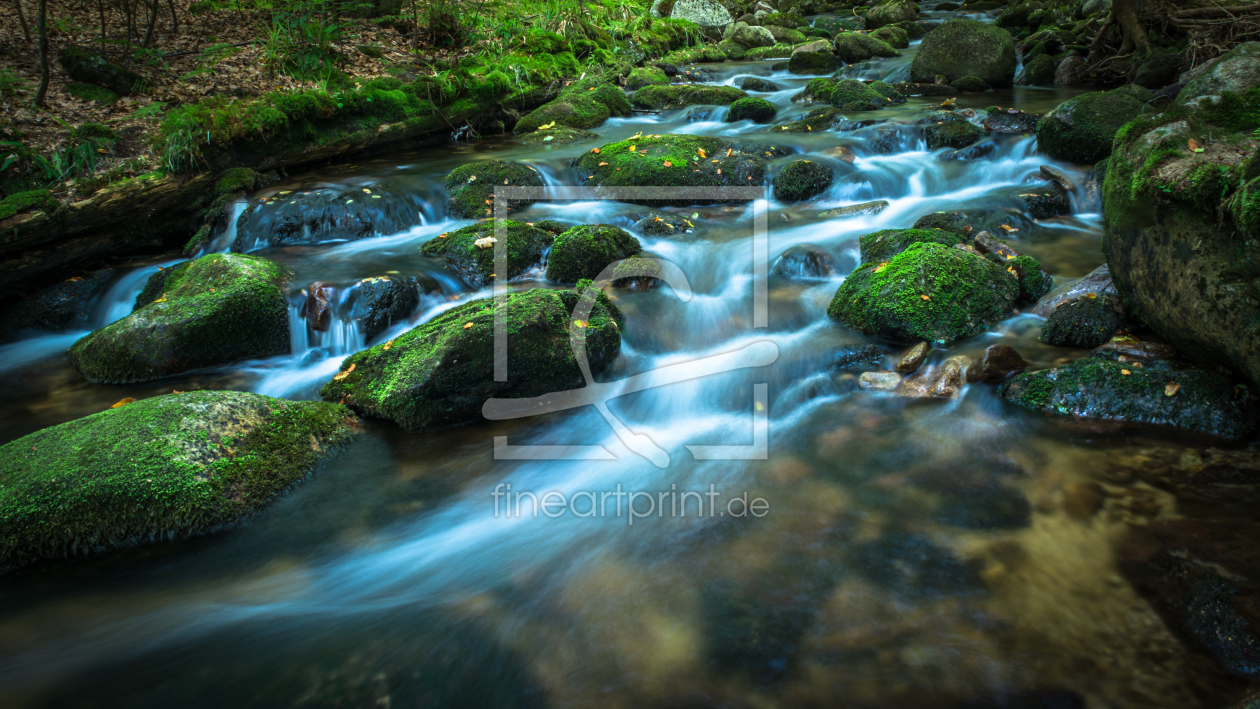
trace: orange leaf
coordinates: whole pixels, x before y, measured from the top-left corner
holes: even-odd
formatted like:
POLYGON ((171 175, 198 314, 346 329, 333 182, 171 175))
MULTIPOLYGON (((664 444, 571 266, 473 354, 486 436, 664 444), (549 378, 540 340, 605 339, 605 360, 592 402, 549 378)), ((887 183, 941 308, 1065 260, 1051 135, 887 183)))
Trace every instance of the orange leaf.
POLYGON ((388 351, 392 346, 395 340, 391 340, 386 342, 383 346, 383 351, 388 351))
POLYGON ((134 402, 137 400, 130 397, 125 397, 114 404, 109 408, 115 409, 134 402))
POLYGON ((470 322, 466 322, 462 329, 468 329, 473 327, 474 323, 470 322))
POLYGON ((600 152, 600 148, 596 147, 598 148, 593 148, 591 151, 591 153, 595 154, 599 154, 600 152))
POLYGON ((698 148, 697 151, 700 157, 704 158, 708 157, 707 156, 705 152, 702 148, 698 148))
POLYGON ((350 373, 354 371, 357 365, 352 363, 349 368, 345 370, 340 372, 333 377, 334 381, 339 381, 345 379, 350 373))
POLYGON ((662 164, 666 167, 672 167, 672 163, 669 161, 667 160, 662 164))
POLYGON ((1167 385, 1165 389, 1165 395, 1171 397, 1178 393, 1181 386, 1180 384, 1173 382, 1167 385))
POLYGON ((1131 371, 1127 369, 1122 369, 1121 371, 1122 375, 1126 375, 1126 376, 1131 374, 1131 371))
POLYGON ((923 301, 929 301, 930 299, 928 295, 922 295, 920 296, 923 301))

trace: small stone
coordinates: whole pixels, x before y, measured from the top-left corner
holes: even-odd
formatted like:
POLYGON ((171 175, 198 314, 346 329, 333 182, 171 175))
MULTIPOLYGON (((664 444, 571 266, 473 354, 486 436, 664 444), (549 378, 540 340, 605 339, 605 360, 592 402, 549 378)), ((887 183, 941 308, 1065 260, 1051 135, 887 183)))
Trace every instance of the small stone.
POLYGON ((327 283, 316 281, 308 288, 308 294, 303 311, 303 316, 312 329, 318 331, 325 331, 330 327, 332 312, 330 298, 332 287, 327 283))
POLYGON ((895 366, 895 371, 907 374, 915 372, 921 365, 929 350, 929 345, 925 342, 921 342, 908 349, 895 366))
POLYGON ((1000 241, 988 231, 982 231, 974 237, 974 243, 976 250, 983 254, 995 254, 1007 260, 1017 258, 1020 254, 1008 245, 1000 241))
POLYGON ((866 372, 860 375, 858 383, 859 388, 863 390, 890 391, 896 390, 901 380, 901 376, 894 372, 866 372))
POLYGON ((1074 189, 1074 184, 1068 176, 1060 170, 1052 166, 1046 165, 1041 165, 1039 169, 1042 175, 1047 179, 1056 183, 1064 190, 1069 192, 1074 189))
POLYGON ((1012 372, 1023 370, 1031 366, 1011 345, 999 344, 988 347, 977 364, 969 368, 967 374, 967 382, 999 382, 1012 372))

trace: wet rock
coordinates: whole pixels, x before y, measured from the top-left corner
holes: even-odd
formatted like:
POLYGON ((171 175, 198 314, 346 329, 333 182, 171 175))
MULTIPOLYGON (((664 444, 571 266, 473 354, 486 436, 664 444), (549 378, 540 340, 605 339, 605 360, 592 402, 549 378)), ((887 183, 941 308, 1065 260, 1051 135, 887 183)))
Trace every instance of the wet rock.
POLYGON ((819 216, 828 219, 832 219, 843 218, 862 215, 871 215, 879 213, 889 206, 889 202, 885 200, 878 200, 867 202, 824 211, 819 213, 819 216))
POLYGON ((580 280, 596 278, 610 263, 638 254, 642 247, 636 238, 618 227, 599 225, 583 225, 569 229, 556 237, 548 258, 546 272, 547 279, 558 283, 575 284, 580 280))
POLYGON ((866 234, 859 238, 860 259, 863 264, 885 262, 917 243, 933 243, 951 246, 965 241, 966 237, 954 233, 936 229, 931 230, 913 229, 890 229, 866 234))
POLYGON ((930 349, 930 346, 925 342, 920 342, 912 347, 903 354, 901 358, 894 367, 895 371, 905 374, 909 374, 918 370, 930 349))
POLYGON ((307 289, 307 296, 303 306, 303 317, 312 329, 318 331, 327 331, 331 323, 333 313, 331 301, 333 287, 329 284, 321 281, 315 281, 307 289))
POLYGON ((966 148, 987 135, 983 128, 964 120, 931 123, 924 128, 924 132, 928 148, 933 150, 945 147, 959 149, 966 148))
POLYGON ((798 160, 787 165, 773 180, 773 193, 776 200, 783 202, 795 202, 807 200, 825 192, 836 178, 831 168, 824 164, 807 160, 798 160))
POLYGON ((868 145, 871 150, 877 154, 889 155, 899 152, 904 141, 904 135, 902 131, 893 127, 882 128, 871 133, 868 145))
POLYGON ((59 332, 86 325, 90 314, 90 307, 103 292, 116 271, 107 268, 91 272, 84 276, 76 276, 43 288, 22 299, 11 301, 0 308, 0 340, 6 339, 24 330, 38 330, 52 332, 59 332))
POLYGON ((532 146, 553 146, 564 145, 596 139, 600 136, 594 132, 560 126, 546 130, 539 130, 532 133, 519 134, 514 136, 515 141, 521 145, 532 146))
POLYGON ((990 24, 968 19, 954 19, 946 22, 925 37, 911 66, 911 82, 932 83, 937 75, 943 75, 950 81, 966 76, 977 76, 990 86, 1001 88, 1011 87, 1017 62, 1012 38, 1009 33, 990 24))
POLYGON ((1054 78, 1054 87, 1064 87, 1077 86, 1088 82, 1089 74, 1089 64, 1081 55, 1069 54, 1056 67, 1054 78))
POLYGON ((1153 90, 1167 86, 1176 82, 1180 72, 1182 57, 1175 54, 1154 55, 1142 62, 1137 68, 1133 81, 1137 85, 1153 90))
MULTIPOLYGON (((579 297, 576 292, 534 289, 509 295, 504 305, 495 307, 490 299, 473 300, 443 313, 387 343, 353 354, 343 362, 342 371, 321 389, 320 395, 327 401, 341 401, 362 415, 391 420, 410 431, 438 428, 480 420, 483 405, 489 398, 525 398, 582 387, 585 382, 570 346, 570 331, 579 297), (501 382, 493 380, 495 311, 505 316, 508 335, 508 380, 501 382)), ((620 351, 620 315, 608 309, 603 298, 596 301, 584 328, 585 346, 592 374, 601 373, 620 351)))
POLYGON ((902 381, 896 392, 900 395, 909 398, 953 399, 959 397, 964 381, 965 370, 970 363, 970 359, 962 356, 955 356, 944 361, 941 365, 902 381))
POLYGON ((722 39, 733 41, 747 48, 772 47, 776 41, 770 31, 763 27, 751 26, 744 22, 735 22, 724 30, 722 39))
POLYGON ((938 160, 973 160, 985 158, 997 152, 998 147, 996 143, 992 141, 985 141, 960 150, 947 151, 937 156, 938 160))
POLYGON ((903 29, 894 25, 887 25, 870 34, 870 36, 883 42, 896 49, 905 49, 909 47, 909 34, 903 29))
POLYGON ((763 99, 749 97, 737 100, 729 107, 726 118, 726 122, 734 122, 744 120, 750 120, 756 123, 769 123, 774 119, 777 109, 772 103, 763 99))
POLYGON ((994 383, 1002 381, 1011 373, 1021 371, 1031 366, 1011 345, 999 344, 987 348, 978 362, 967 369, 967 382, 987 382, 994 383))
POLYGON ((76 342, 69 351, 71 363, 92 383, 133 383, 153 380, 194 369, 231 363, 242 359, 266 357, 289 352, 288 301, 280 287, 291 277, 291 270, 259 257, 236 254, 213 254, 182 263, 152 276, 149 282, 161 285, 141 294, 134 313, 88 335, 76 342))
POLYGON ((1040 54, 1027 64, 1015 80, 1016 85, 1025 86, 1053 86, 1057 62, 1047 54, 1040 54))
POLYGON ((901 22, 914 21, 918 19, 918 8, 914 0, 884 0, 872 7, 865 15, 866 27, 873 30, 901 22))
POLYGON ((852 345, 841 348, 834 356, 832 366, 841 369, 865 369, 882 368, 884 361, 884 351, 876 345, 852 345))
POLYGON ((858 383, 859 388, 863 390, 888 391, 892 391, 896 390, 901 380, 901 376, 894 372, 865 372, 860 375, 858 383))
POLYGON ((1074 184, 1068 176, 1059 169, 1049 165, 1040 165, 1039 170, 1044 178, 1053 182, 1059 186, 1064 192, 1071 192, 1074 188, 1074 184))
POLYGON ((810 75, 829 74, 833 72, 843 64, 842 60, 834 53, 832 42, 828 40, 815 40, 796 47, 792 51, 788 64, 788 72, 795 74, 810 75))
POLYGON ((936 243, 916 243, 884 264, 869 263, 853 272, 838 289, 828 309, 828 314, 847 326, 864 334, 898 342, 948 341, 971 336, 999 321, 1011 308, 1019 294, 1018 280, 1000 266, 989 261, 936 243))
MULTIPOLYGON (((1015 529, 1028 526, 1031 518, 1031 505, 1022 492, 1006 485, 994 476, 982 473, 954 475, 936 490, 944 496, 935 516, 940 523, 966 529, 1015 529)), ((921 478, 918 485, 930 488, 921 478)))
POLYGON ((654 259, 635 257, 629 257, 618 263, 612 274, 613 280, 611 284, 615 287, 633 290, 647 290, 659 286, 662 281, 658 278, 660 271, 660 264, 654 259))
POLYGON ((1253 41, 1237 45, 1211 64, 1194 78, 1186 82, 1176 100, 1177 104, 1184 105, 1205 96, 1218 96, 1227 90, 1239 94, 1260 85, 1260 42, 1253 41))
POLYGON ((815 102, 829 104, 843 111, 858 111, 877 110, 891 103, 890 99, 882 95, 868 85, 854 79, 844 79, 818 78, 810 81, 800 96, 815 102))
POLYGON ((981 92, 990 90, 989 85, 982 79, 976 76, 964 76, 950 82, 950 86, 962 92, 981 92))
POLYGON ((876 57, 887 58, 900 56, 900 52, 885 42, 870 35, 853 32, 842 32, 834 37, 835 53, 839 60, 847 64, 853 64, 869 60, 876 57))
POLYGON ((835 262, 831 255, 821 247, 805 244, 801 244, 789 248, 776 260, 771 269, 772 273, 790 279, 823 279, 830 278, 836 271, 835 262))
POLYGON ((323 189, 283 194, 278 193, 253 202, 237 219, 237 235, 231 246, 232 252, 241 253, 272 245, 315 242, 337 239, 360 239, 382 234, 395 234, 418 224, 425 209, 425 198, 407 185, 383 181, 368 188, 355 186, 350 189, 323 189))
POLYGON ((1109 340, 1115 332, 1123 326, 1123 320, 1112 299, 1086 296, 1062 304, 1048 317, 1041 330, 1039 339, 1047 344, 1066 347, 1095 348, 1109 340))
POLYGON ((763 78, 750 76, 740 79, 739 88, 745 91, 768 92, 776 92, 780 90, 778 85, 773 82, 763 78))
POLYGON ((554 125, 577 129, 588 129, 598 126, 611 117, 623 117, 631 115, 631 108, 621 88, 601 78, 588 77, 570 83, 561 89, 557 98, 543 105, 521 118, 512 129, 515 134, 533 133, 542 125, 554 125))
POLYGON ((649 109, 674 109, 692 105, 710 105, 727 106, 742 98, 748 97, 743 90, 727 86, 670 85, 668 86, 647 86, 635 92, 630 101, 634 107, 649 109))
POLYGON ((1032 314, 1047 318, 1063 303, 1093 294, 1097 298, 1109 297, 1116 298, 1117 294, 1107 265, 1104 264, 1082 278, 1065 284, 1041 298, 1031 310, 1032 314))
POLYGON ((1049 183, 1044 187, 1020 193, 1019 198, 1024 202, 1025 210, 1033 219, 1047 219, 1071 213, 1071 204, 1067 194, 1056 183, 1049 183))
POLYGON ((1086 520, 1092 517, 1102 505, 1105 499, 1105 494, 1102 486, 1094 482, 1078 482, 1067 485, 1064 490, 1063 509, 1070 517, 1080 520, 1086 520))
POLYGON ((982 585, 971 570, 951 552, 937 545, 925 536, 902 532, 893 532, 873 541, 859 544, 853 550, 853 566, 859 573, 900 597, 916 600, 971 593, 981 590, 982 585))
POLYGON ((346 408, 326 403, 286 401, 249 393, 228 391, 197 391, 149 398, 35 432, 0 448, 0 536, 0 570, 44 559, 73 556, 134 544, 206 534, 248 519, 338 451, 357 429, 357 422, 346 408))
MULTIPOLYGON (((423 256, 445 259, 449 267, 471 286, 478 288, 490 282, 494 273, 494 246, 496 237, 496 220, 490 219, 434 238, 422 245, 419 252, 423 256)), ((541 261, 543 251, 555 238, 553 234, 521 222, 504 220, 503 227, 507 253, 507 273, 498 276, 508 279, 515 278, 541 261)))
POLYGON ((1014 134, 1031 133, 1035 132, 1039 116, 1014 109, 988 110, 982 122, 983 127, 990 132, 1014 134))
POLYGON ((1037 125, 1038 146, 1041 151, 1057 159, 1081 163, 1093 163, 1110 155, 1114 138, 1118 129, 1141 111, 1142 103, 1126 93, 1118 91, 1086 93, 1064 102, 1040 119, 1037 125))
POLYGON ((415 277, 384 276, 365 279, 358 284, 358 296, 351 315, 359 320, 364 339, 369 342, 388 329, 395 323, 406 320, 419 304, 422 288, 420 281, 415 277))
MULTIPOLYGON (((588 151, 578 158, 575 166, 587 185, 603 188, 626 186, 762 186, 765 180, 767 152, 774 156, 775 151, 759 146, 741 146, 714 137, 670 134, 659 137, 641 137, 600 146, 599 152, 588 151), (702 151, 708 158, 693 161, 702 151), (636 154, 629 153, 630 146, 636 147, 636 154)), ((661 204, 683 204, 712 203, 714 199, 654 199, 661 204)))
POLYGON ((901 82, 891 84, 898 92, 905 96, 941 97, 946 96, 954 96, 960 93, 957 89, 947 85, 941 85, 930 83, 901 82))
POLYGON ((1125 340, 1118 338, 1112 340, 1097 347, 1092 351, 1096 357, 1124 362, 1156 360, 1176 360, 1181 359, 1174 348, 1166 344, 1144 341, 1138 341, 1132 337, 1125 340))
POLYGON ((635 223, 632 228, 642 234, 654 236, 662 236, 688 233, 694 229, 693 223, 687 218, 665 211, 658 211, 645 216, 635 223))
POLYGON ((710 107, 698 106, 689 109, 684 116, 684 120, 688 122, 702 122, 714 120, 718 112, 716 108, 710 107))
POLYGON ((1019 374, 1007 381, 1000 392, 1003 398, 1017 405, 1059 416, 1174 428, 1188 433, 1205 434, 1237 441, 1246 441, 1256 434, 1258 418, 1256 396, 1217 373, 1196 369, 1159 370, 1090 357, 1062 367, 1019 374))

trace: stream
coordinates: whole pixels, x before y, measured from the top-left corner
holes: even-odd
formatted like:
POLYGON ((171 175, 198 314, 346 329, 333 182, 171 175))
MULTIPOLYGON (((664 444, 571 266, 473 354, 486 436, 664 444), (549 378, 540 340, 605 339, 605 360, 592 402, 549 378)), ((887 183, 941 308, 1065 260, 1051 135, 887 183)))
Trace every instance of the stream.
MULTIPOLYGON (((750 122, 723 123, 725 109, 668 111, 611 120, 596 129, 600 141, 527 149, 502 136, 452 143, 294 176, 266 189, 256 220, 294 198, 376 196, 410 224, 367 238, 312 234, 282 245, 231 229, 210 246, 220 252, 237 245, 290 267, 292 354, 127 386, 88 384, 67 361, 64 350, 87 331, 41 335, 0 347, 7 389, 0 417, 0 442, 107 408, 119 399, 214 387, 311 400, 349 354, 392 338, 469 298, 487 297, 417 250, 430 239, 473 222, 447 218, 442 178, 461 163, 491 158, 528 162, 552 185, 582 184, 568 160, 595 146, 643 133, 695 133, 787 148, 795 154, 770 161, 771 173, 801 156, 831 165, 839 178, 818 200, 800 204, 758 202, 670 209, 693 220, 695 231, 664 237, 636 233, 646 253, 678 264, 693 291, 607 289, 627 318, 621 352, 603 381, 669 368, 683 374, 608 401, 614 417, 668 453, 664 469, 629 448, 593 407, 415 434, 376 420, 339 457, 248 525, 214 535, 40 565, 0 582, 0 706, 236 706, 1103 707, 1198 706, 1182 670, 1189 654, 1117 569, 1115 549, 1126 527, 1113 517, 1082 520, 1065 513, 1065 498, 1156 448, 1187 448, 1160 435, 1108 434, 1008 408, 989 384, 972 384, 957 401, 922 401, 858 389, 855 375, 831 367, 837 351, 867 342, 826 317, 827 303, 858 259, 857 237, 880 229, 909 227, 924 213, 985 207, 1009 210, 1019 230, 1006 235, 1064 285, 1101 265, 1101 216, 1082 191, 1088 166, 1055 163, 1037 154, 1033 136, 995 135, 996 151, 979 160, 939 160, 912 121, 942 99, 910 98, 907 103, 852 116, 876 124, 847 131, 780 133, 750 122), (820 279, 768 276, 768 325, 754 323, 753 215, 768 215, 771 264, 788 249, 808 245, 830 253, 836 271, 820 279), (384 274, 415 276, 428 291, 410 317, 368 340, 356 325, 353 283, 384 274), (1022 214, 1018 195, 1047 163, 1075 182, 1072 215, 1037 221, 1022 214), (495 437, 511 445, 602 446, 615 460, 496 460, 495 437), (561 492, 575 502, 564 515, 511 514, 494 492, 561 492), (316 280, 335 285, 334 324, 317 333, 302 318, 303 290, 316 280), (585 500, 613 491, 641 492, 638 509, 659 501, 662 514, 596 514, 585 500), (761 459, 711 460, 696 452, 700 446, 750 446, 760 415, 766 422, 768 452, 761 459), (829 220, 818 212, 873 200, 891 203, 880 213, 829 220), (891 126, 899 132, 892 153, 877 152, 874 139, 891 126), (709 357, 736 352, 734 369, 715 373, 709 357), (765 504, 739 515, 738 498, 765 504), (663 511, 684 492, 681 515, 663 511)), ((1085 354, 1039 343, 1040 317, 1016 313, 988 332, 932 351, 926 366, 1006 342, 1041 369, 1085 354)), ((149 275, 182 259, 166 253, 123 263, 93 312, 90 330, 124 316, 149 275)), ((811 78, 772 72, 770 61, 703 65, 708 84, 730 85, 749 75, 772 79, 782 90, 764 94, 785 122, 809 110, 789 100, 811 78)), ((645 208, 606 201, 539 202, 512 218, 633 226, 645 208)), ((1042 114, 1079 90, 1018 88, 958 96, 956 108, 1013 107, 1042 114)), ((855 78, 889 77, 913 60, 914 44, 902 57, 852 69, 855 78)), ((511 283, 510 288, 550 287, 537 271, 511 283)), ((1168 494, 1146 487, 1140 493, 1166 507, 1168 494)))

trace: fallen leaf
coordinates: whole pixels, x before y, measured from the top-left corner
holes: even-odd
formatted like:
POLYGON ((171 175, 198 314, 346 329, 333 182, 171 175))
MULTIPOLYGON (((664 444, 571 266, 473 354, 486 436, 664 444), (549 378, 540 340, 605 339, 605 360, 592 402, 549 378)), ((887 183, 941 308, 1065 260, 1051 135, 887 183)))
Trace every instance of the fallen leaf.
POLYGON ((929 301, 930 299, 928 295, 920 295, 921 299, 925 301, 929 301))
POLYGON ((698 148, 697 151, 698 155, 702 158, 707 158, 707 156, 705 152, 702 148, 698 148))
POLYGON ((130 397, 125 397, 114 404, 109 408, 115 409, 134 402, 137 400, 130 397))
POLYGON ((492 247, 498 240, 494 237, 484 237, 474 241, 474 245, 483 249, 492 247))
POLYGON ((1199 145, 1195 139, 1191 138, 1188 142, 1187 147, 1193 152, 1197 153, 1204 152, 1204 149, 1199 145))
POLYGON ((365 188, 364 187, 362 191, 366 194, 371 194, 371 193, 370 189, 365 188))
POLYGON ((469 329, 473 327, 475 323, 469 322, 468 322, 464 324, 463 329, 469 329))
POLYGON ((610 164, 607 162, 601 162, 597 164, 599 165, 597 166, 606 166, 610 164))
POLYGON ((1011 232, 1018 232, 1019 230, 1011 227, 1005 224, 1001 224, 1000 226, 1004 231, 1011 232))
POLYGON ((1180 389, 1181 385, 1175 382, 1170 382, 1165 388, 1164 392, 1166 396, 1171 397, 1177 394, 1180 389))
POLYGON ((383 346, 383 350, 386 351, 390 350, 395 340, 391 340, 386 342, 383 346))
POLYGON ((162 297, 153 301, 154 304, 164 302, 166 302, 167 298, 166 297, 162 297))
POLYGON ((637 147, 636 145, 631 145, 629 148, 629 152, 635 152, 637 147))
POLYGON ((595 154, 599 154, 600 152, 600 148, 596 147, 598 148, 593 148, 591 151, 591 153, 595 154))
POLYGON ((476 181, 477 177, 476 175, 473 175, 469 177, 468 182, 472 182, 476 181))
POLYGON ((663 162, 664 167, 672 167, 672 163, 667 160, 663 162))
POLYGON ((1122 375, 1126 375, 1126 376, 1131 374, 1131 371, 1127 369, 1122 369, 1121 372, 1122 375))
POLYGON ((888 266, 887 262, 883 262, 876 268, 874 272, 877 273, 881 272, 883 270, 888 266))
POLYGON ((573 322, 576 327, 581 329, 583 328, 587 328, 589 324, 587 320, 574 320, 573 322))
POLYGON ((357 365, 352 363, 349 368, 345 370, 340 372, 333 377, 334 381, 340 381, 346 378, 350 373, 354 371, 357 365))

